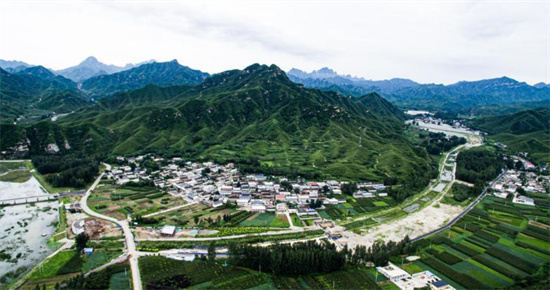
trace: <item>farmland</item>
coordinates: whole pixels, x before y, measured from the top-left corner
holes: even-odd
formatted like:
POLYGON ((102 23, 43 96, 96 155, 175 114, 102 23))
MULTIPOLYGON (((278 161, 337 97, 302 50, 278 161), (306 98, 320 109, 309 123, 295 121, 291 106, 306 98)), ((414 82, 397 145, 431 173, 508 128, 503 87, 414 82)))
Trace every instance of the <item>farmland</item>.
POLYGON ((98 212, 118 219, 122 219, 129 215, 145 215, 172 207, 185 204, 183 199, 171 196, 159 191, 157 188, 150 186, 137 187, 133 186, 115 186, 112 181, 103 180, 97 187, 89 198, 88 205, 93 209, 98 212))
POLYGON ((374 281, 374 275, 367 269, 362 267, 320 275, 311 275, 291 277, 270 275, 257 270, 231 266, 224 267, 218 264, 199 260, 193 262, 177 261, 158 256, 149 256, 139 259, 140 269, 143 274, 143 283, 147 288, 160 286, 179 287, 187 287, 191 289, 246 289, 250 288, 269 289, 330 289, 334 288, 339 289, 381 289, 374 281))
POLYGON ((60 252, 44 262, 40 267, 35 268, 28 278, 28 279, 22 287, 24 289, 34 289, 34 285, 53 285, 67 280, 76 275, 90 271, 100 266, 121 255, 121 251, 116 248, 106 247, 101 247, 92 254, 90 255, 82 255, 76 251, 70 250, 60 252))
POLYGON ((337 197, 339 199, 345 199, 346 202, 341 204, 331 204, 325 205, 326 209, 319 211, 320 215, 325 218, 329 218, 335 220, 340 220, 344 219, 348 217, 354 217, 362 214, 375 212, 396 205, 395 199, 388 197, 358 198, 357 199, 350 196, 342 195, 337 197))
POLYGON ((486 197, 483 201, 456 223, 452 228, 423 240, 417 242, 418 247, 417 254, 423 258, 403 267, 427 270, 431 271, 455 287, 468 288, 500 288, 509 287, 537 273, 542 265, 550 260, 550 231, 547 225, 534 221, 540 218, 547 218, 550 214, 548 210, 513 204, 505 200, 494 197, 486 197))
POLYGON ((290 226, 288 221, 285 215, 278 215, 271 213, 263 213, 259 214, 256 214, 250 217, 246 220, 240 223, 241 226, 252 227, 276 227, 287 228, 290 226))

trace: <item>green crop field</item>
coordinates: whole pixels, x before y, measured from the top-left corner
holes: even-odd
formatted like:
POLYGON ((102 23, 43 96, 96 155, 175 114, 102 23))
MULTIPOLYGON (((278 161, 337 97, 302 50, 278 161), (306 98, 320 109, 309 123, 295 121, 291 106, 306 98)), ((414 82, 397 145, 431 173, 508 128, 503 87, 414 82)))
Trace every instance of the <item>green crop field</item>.
MULTIPOLYGON (((478 287, 502 288, 509 287, 528 276, 536 273, 544 263, 550 261, 550 241, 547 227, 540 225, 529 224, 528 217, 522 213, 535 214, 539 216, 550 216, 549 209, 518 206, 494 197, 487 197, 451 228, 428 238, 432 242, 430 247, 424 246, 421 251, 422 260, 415 264, 421 269, 433 271, 436 275, 441 274, 447 282, 467 288, 478 287)), ((414 266, 415 271, 420 270, 414 266)), ((411 271, 410 265, 407 270, 411 271)))
POLYGON ((54 276, 57 275, 71 273, 80 271, 81 262, 77 263, 80 258, 76 251, 64 251, 60 252, 45 262, 43 266, 36 270, 29 278, 32 279, 36 279, 54 276), (77 266, 76 268, 72 268, 72 266, 77 266))
POLYGON ((110 181, 101 181, 97 188, 93 191, 88 200, 88 204, 90 208, 94 209, 98 212, 118 219, 122 219, 129 215, 146 215, 150 213, 156 212, 173 207, 185 204, 183 199, 172 196, 159 191, 154 187, 139 187, 119 186, 115 185, 110 181))
POLYGON ((251 217, 244 221, 240 223, 241 226, 250 227, 288 227, 290 226, 285 216, 281 215, 277 215, 273 213, 262 213, 251 217))

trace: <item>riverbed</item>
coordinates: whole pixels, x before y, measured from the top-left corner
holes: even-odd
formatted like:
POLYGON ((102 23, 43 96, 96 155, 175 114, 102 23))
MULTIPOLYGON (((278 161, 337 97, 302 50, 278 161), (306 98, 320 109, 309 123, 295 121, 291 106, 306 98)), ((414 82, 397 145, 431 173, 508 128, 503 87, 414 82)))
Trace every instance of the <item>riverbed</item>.
MULTIPOLYGON (((0 249, 3 253, 0 263, 0 285, 7 283, 16 278, 38 263, 54 251, 47 246, 48 239, 52 236, 55 231, 55 224, 58 219, 58 201, 51 202, 43 202, 0 207, 0 249)), ((2 199, 41 195, 45 194, 39 182, 33 177, 26 182, 22 183, 0 182, 0 198, 2 199)))

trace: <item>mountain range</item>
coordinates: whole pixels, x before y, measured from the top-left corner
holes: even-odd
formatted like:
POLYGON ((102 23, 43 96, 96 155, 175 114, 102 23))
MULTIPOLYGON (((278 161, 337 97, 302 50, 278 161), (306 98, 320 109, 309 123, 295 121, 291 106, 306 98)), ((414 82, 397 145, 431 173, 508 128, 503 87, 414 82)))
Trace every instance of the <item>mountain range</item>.
POLYGON ((109 97, 118 92, 134 90, 150 84, 162 86, 187 85, 198 85, 206 78, 208 74, 180 65, 175 60, 170 62, 156 62, 144 64, 137 67, 109 75, 93 77, 80 84, 60 75, 55 75, 52 71, 40 66, 28 67, 18 66, 18 70, 12 70, 12 74, 2 69, 0 76, 0 103, 4 107, 0 112, 0 122, 11 122, 17 119, 26 123, 39 121, 55 113, 67 113, 93 104, 95 100, 105 97, 109 97))
MULTIPOLYGON (((403 113, 376 93, 357 98, 344 97, 336 93, 306 88, 291 81, 279 67, 254 64, 242 70, 232 70, 209 76, 200 85, 163 87, 149 85, 137 90, 118 93, 111 97, 100 99, 96 104, 69 115, 55 122, 40 123, 26 128, 12 125, 4 131, 16 132, 30 140, 30 154, 43 154, 50 143, 55 143, 62 154, 80 150, 92 155, 133 155, 149 152, 195 159, 238 163, 240 167, 272 174, 290 175, 297 174, 309 177, 339 178, 357 180, 382 180, 388 176, 396 177, 411 190, 425 185, 435 171, 424 148, 415 148, 403 134, 403 113)), ((26 139, 22 138, 12 144, 2 143, 2 150, 8 150, 26 139)))
POLYGON ((77 84, 72 81, 61 76, 56 76, 44 67, 38 66, 22 69, 15 73, 11 74, 0 68, 0 105, 2 109, 0 111, 0 122, 14 122, 18 117, 34 115, 37 120, 43 119, 53 113, 67 113, 83 107, 92 105, 93 103, 88 97, 77 89, 77 84))
POLYGON ((196 85, 202 83, 205 78, 209 76, 209 74, 180 65, 176 60, 168 62, 144 64, 140 66, 120 72, 111 74, 96 76, 85 80, 82 84, 82 90, 92 97, 97 98, 108 96, 118 92, 134 90, 145 86, 149 84, 160 86, 189 85, 196 85))
POLYGON ((451 111, 463 114, 478 114, 482 112, 486 113, 498 111, 504 114, 524 109, 533 108, 550 104, 550 86, 544 83, 540 83, 533 86, 507 77, 475 81, 464 81, 449 85, 421 84, 405 79, 395 79, 380 81, 371 81, 345 75, 340 75, 327 67, 308 73, 292 68, 288 73, 290 79, 307 87, 333 91, 346 95, 358 97, 369 92, 377 92, 397 106, 409 109, 434 110, 439 111, 451 111))
POLYGON ((367 93, 374 92, 385 94, 390 93, 403 88, 414 87, 420 85, 420 84, 408 79, 392 78, 394 79, 376 81, 355 77, 348 75, 341 75, 329 68, 325 67, 308 73, 295 68, 288 71, 287 74, 292 81, 303 84, 307 87, 335 91, 344 95, 361 96, 367 93))
POLYGON ((111 74, 127 70, 147 63, 156 62, 153 60, 137 64, 126 64, 125 66, 121 67, 113 65, 109 65, 99 62, 94 56, 90 56, 78 65, 64 69, 56 71, 55 73, 63 76, 72 80, 76 82, 81 82, 92 77, 111 74))

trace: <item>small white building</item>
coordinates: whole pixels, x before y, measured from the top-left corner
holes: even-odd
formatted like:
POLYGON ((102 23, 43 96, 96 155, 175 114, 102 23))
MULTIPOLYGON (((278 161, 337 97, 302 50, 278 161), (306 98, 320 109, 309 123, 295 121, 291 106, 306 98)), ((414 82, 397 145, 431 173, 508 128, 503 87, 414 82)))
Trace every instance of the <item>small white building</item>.
POLYGON ((82 218, 81 220, 78 220, 73 223, 71 229, 73 233, 73 234, 78 235, 85 232, 85 226, 84 228, 85 222, 82 218))
POLYGON ((524 196, 518 195, 517 194, 513 200, 513 203, 521 204, 531 206, 535 206, 534 199, 524 196))
POLYGON ((166 236, 173 236, 175 234, 176 228, 175 226, 167 225, 165 225, 161 230, 161 235, 166 236))
POLYGON ((378 272, 379 272, 385 276, 390 280, 393 282, 399 281, 401 279, 405 278, 409 278, 412 276, 404 270, 396 266, 390 262, 388 262, 388 265, 384 267, 378 267, 376 268, 378 272))

